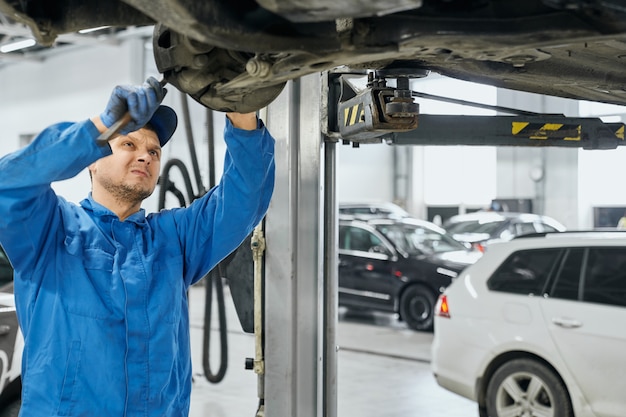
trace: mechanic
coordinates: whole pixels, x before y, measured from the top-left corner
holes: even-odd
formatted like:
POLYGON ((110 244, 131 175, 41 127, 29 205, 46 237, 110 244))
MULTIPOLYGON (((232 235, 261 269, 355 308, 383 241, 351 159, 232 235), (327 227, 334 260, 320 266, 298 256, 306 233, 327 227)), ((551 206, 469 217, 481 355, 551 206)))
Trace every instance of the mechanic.
POLYGON ((62 122, 47 128, 27 147, 0 158, 0 241, 13 264, 17 314, 25 340, 22 368, 22 416, 188 416, 192 373, 190 350, 187 290, 243 241, 266 213, 274 186, 274 140, 255 114, 227 113, 224 137, 227 145, 223 175, 219 184, 189 206, 146 215, 140 204, 155 190, 160 168, 161 147, 172 137, 178 121, 174 110, 160 104, 166 92, 152 76, 141 86, 116 86, 103 114, 77 123, 62 122), (93 188, 78 206, 55 194, 50 183, 75 176, 88 166, 93 188), (107 144, 98 145, 96 139, 128 110, 133 120, 107 144))

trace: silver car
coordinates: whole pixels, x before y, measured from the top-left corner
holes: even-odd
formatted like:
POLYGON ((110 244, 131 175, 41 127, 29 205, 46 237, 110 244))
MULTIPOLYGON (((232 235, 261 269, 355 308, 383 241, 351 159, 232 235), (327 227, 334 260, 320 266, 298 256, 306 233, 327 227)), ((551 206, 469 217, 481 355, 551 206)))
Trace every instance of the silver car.
POLYGON ((556 220, 548 216, 528 213, 502 212, 481 211, 472 213, 453 216, 442 225, 456 240, 471 244, 481 251, 489 244, 499 241, 508 241, 516 237, 528 234, 554 232, 561 232, 566 230, 565 226, 556 220))

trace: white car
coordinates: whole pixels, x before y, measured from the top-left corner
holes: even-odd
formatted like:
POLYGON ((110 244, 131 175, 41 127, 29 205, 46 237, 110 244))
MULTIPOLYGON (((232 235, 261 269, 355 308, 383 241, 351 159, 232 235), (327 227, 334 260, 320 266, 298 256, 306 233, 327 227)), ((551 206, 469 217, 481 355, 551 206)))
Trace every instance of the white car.
POLYGON ((626 417, 626 261, 626 232, 565 232, 536 237, 521 237, 505 243, 492 244, 480 260, 463 271, 439 298, 436 308, 434 339, 432 347, 432 370, 439 386, 477 402, 480 417, 626 417))
POLYGON ((472 213, 455 215, 448 219, 443 226, 456 240, 470 244, 482 251, 489 245, 496 242, 511 240, 516 237, 528 234, 554 232, 561 232, 566 230, 565 226, 548 216, 529 213, 480 211, 472 213))
POLYGON ((340 215, 350 215, 362 217, 372 217, 401 218, 410 217, 410 214, 400 206, 390 202, 341 202, 338 207, 340 215))

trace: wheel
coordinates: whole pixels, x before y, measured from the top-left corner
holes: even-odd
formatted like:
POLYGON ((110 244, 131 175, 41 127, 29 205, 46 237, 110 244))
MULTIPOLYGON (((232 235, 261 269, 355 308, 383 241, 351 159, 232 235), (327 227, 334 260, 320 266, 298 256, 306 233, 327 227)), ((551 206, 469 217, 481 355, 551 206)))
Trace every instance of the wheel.
POLYGON ((0 417, 18 417, 21 406, 21 400, 19 397, 18 399, 10 403, 0 411, 0 417))
POLYGON ((487 387, 487 412, 490 417, 531 417, 535 416, 548 417, 572 417, 572 411, 567 390, 555 373, 537 361, 529 359, 515 359, 504 364, 492 376, 487 387))
POLYGON ((414 285, 405 290, 401 297, 400 304, 400 315, 410 328, 420 331, 431 331, 433 327, 434 310, 436 298, 432 291, 426 287, 421 285, 414 285))

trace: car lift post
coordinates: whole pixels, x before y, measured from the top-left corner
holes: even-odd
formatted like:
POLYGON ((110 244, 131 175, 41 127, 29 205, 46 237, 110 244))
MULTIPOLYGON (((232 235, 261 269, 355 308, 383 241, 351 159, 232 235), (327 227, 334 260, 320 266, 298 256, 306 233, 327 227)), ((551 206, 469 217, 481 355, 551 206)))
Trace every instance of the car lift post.
POLYGON ((318 73, 288 83, 281 95, 267 108, 264 121, 276 140, 276 177, 275 190, 265 222, 266 253, 265 258, 265 341, 264 352, 265 364, 264 387, 265 415, 275 417, 337 417, 337 354, 335 337, 337 324, 336 228, 335 175, 335 145, 333 141, 325 142, 320 127, 323 110, 321 105, 322 79, 318 73))

